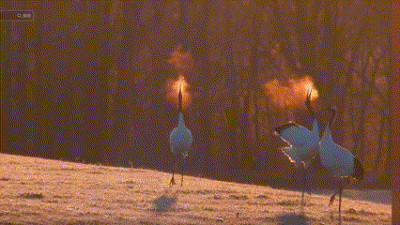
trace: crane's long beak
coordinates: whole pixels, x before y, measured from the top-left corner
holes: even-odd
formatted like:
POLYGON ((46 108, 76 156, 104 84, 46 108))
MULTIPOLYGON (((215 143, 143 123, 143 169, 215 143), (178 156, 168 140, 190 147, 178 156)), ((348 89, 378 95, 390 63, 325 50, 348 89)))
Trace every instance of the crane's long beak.
POLYGON ((180 113, 182 110, 182 84, 180 84, 178 96, 179 110, 180 113))

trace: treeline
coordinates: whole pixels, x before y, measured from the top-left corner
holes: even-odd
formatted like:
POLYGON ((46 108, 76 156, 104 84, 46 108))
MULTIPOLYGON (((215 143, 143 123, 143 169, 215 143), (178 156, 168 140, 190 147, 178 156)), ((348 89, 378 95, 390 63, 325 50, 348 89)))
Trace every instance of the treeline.
POLYGON ((358 156, 365 167, 367 181, 378 183, 389 177, 390 151, 388 144, 388 95, 390 79, 389 16, 390 1, 194 1, 177 0, 173 1, 1 1, 1 10, 34 10, 33 22, 1 21, 1 62, 2 152, 84 162, 152 168, 168 170, 170 165, 168 135, 177 122, 177 108, 167 97, 167 82, 183 74, 190 85, 191 102, 185 110, 186 123, 193 133, 194 141, 187 164, 188 173, 223 179, 270 184, 290 178, 293 168, 279 149, 286 144, 273 135, 273 128, 289 120, 293 120, 308 127, 311 125, 301 97, 291 97, 291 104, 281 104, 274 100, 280 89, 293 89, 293 94, 303 90, 296 81, 304 77, 311 77, 319 97, 313 104, 318 112, 321 130, 326 122, 325 107, 335 103, 339 110, 333 128, 335 140, 358 156), (191 56, 182 59, 185 69, 180 69, 170 61, 172 52, 191 56), (273 80, 280 86, 271 94, 266 84, 273 80))

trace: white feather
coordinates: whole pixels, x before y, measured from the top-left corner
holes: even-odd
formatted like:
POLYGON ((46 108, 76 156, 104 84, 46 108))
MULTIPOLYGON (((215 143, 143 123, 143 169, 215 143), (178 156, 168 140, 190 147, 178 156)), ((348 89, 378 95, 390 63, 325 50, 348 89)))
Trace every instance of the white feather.
POLYGON ((300 165, 301 161, 306 162, 319 153, 319 130, 317 120, 314 120, 313 127, 311 131, 304 127, 293 122, 288 123, 276 129, 276 133, 285 141, 292 146, 281 149, 289 158, 291 162, 295 163, 296 167, 300 165))
POLYGON ((185 126, 184 117, 182 113, 179 114, 179 119, 178 126, 171 131, 169 139, 171 150, 172 152, 178 154, 182 154, 184 158, 188 156, 188 151, 191 146, 192 142, 192 135, 189 129, 185 126))
POLYGON ((299 149, 297 149, 293 146, 289 146, 291 147, 286 147, 282 149, 282 152, 288 157, 290 161, 296 165, 298 168, 299 164, 300 166, 301 160, 299 156, 299 149))
POLYGON ((336 144, 332 139, 331 132, 330 128, 328 124, 321 139, 320 146, 321 144, 320 152, 321 158, 321 162, 327 169, 331 170, 334 175, 338 177, 347 176, 352 175, 354 171, 354 156, 346 149, 336 144))

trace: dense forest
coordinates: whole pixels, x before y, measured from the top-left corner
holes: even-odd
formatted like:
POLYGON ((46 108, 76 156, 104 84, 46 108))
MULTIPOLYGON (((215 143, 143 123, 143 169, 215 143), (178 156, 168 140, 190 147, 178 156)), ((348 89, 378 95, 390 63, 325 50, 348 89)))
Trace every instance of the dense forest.
POLYGON ((171 155, 168 140, 169 132, 177 125, 178 111, 175 94, 177 81, 185 84, 185 102, 184 112, 187 125, 195 138, 187 160, 186 173, 233 181, 281 185, 293 175, 294 169, 280 149, 287 144, 274 135, 274 128, 290 120, 310 128, 311 122, 304 105, 307 89, 313 89, 312 103, 322 130, 328 119, 327 106, 337 105, 338 113, 333 125, 333 139, 359 158, 366 171, 366 185, 389 185, 390 174, 389 121, 390 62, 389 27, 390 1, 281 1, 244 0, 240 1, 188 1, 184 0, 164 1, 0 1, 1 10, 33 10, 35 19, 28 21, 1 21, 1 152, 82 162, 151 168, 169 171, 171 155))

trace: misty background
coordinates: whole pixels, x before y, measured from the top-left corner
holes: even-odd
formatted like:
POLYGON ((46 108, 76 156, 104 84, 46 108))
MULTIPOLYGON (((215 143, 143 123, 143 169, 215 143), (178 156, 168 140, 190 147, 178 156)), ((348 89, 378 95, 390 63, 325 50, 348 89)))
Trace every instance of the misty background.
MULTIPOLYGON (((186 173, 218 179, 278 186, 293 186, 294 168, 280 150, 286 144, 273 134, 275 127, 292 120, 309 128, 312 124, 304 104, 307 89, 314 88, 312 104, 316 112, 322 134, 328 116, 324 108, 334 104, 338 107, 338 113, 333 125, 333 139, 360 159, 366 173, 363 187, 390 187, 389 113, 390 70, 389 19, 390 1, 184 1, 77 1, 0 1, 1 10, 34 10, 34 21, 1 21, 1 152, 6 153, 92 163, 149 168, 169 171, 171 155, 168 140, 169 132, 177 125, 178 113, 172 85, 181 78, 187 82, 184 112, 187 127, 191 129, 194 139, 187 161, 186 173)), ((315 185, 326 185, 332 178, 325 170, 315 170, 311 177, 315 185)))

